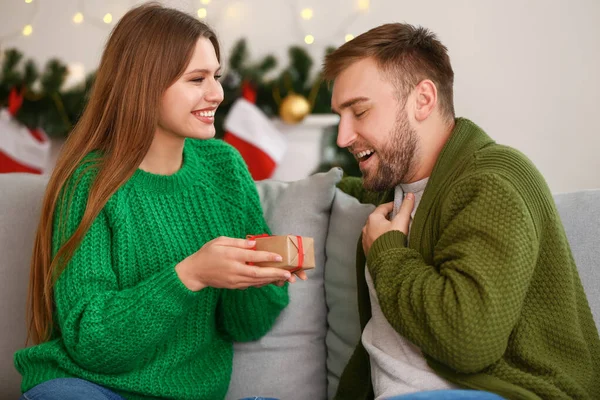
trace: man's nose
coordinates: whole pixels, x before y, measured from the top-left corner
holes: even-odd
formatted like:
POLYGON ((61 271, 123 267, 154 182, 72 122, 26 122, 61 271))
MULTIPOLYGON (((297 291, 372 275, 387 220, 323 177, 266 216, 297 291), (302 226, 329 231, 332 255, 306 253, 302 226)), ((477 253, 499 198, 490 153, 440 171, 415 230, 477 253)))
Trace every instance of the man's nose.
POLYGON ((356 139, 357 135, 354 130, 352 124, 348 122, 343 118, 341 118, 338 128, 337 145, 342 148, 346 148, 350 146, 356 139))

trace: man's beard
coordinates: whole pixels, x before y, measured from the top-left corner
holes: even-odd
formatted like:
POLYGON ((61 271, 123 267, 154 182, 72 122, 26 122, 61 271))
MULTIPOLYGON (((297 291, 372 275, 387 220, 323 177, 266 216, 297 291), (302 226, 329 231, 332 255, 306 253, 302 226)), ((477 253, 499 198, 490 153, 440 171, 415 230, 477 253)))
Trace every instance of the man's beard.
POLYGON ((388 141, 383 148, 377 149, 375 154, 378 158, 378 168, 363 172, 363 185, 365 189, 380 192, 396 187, 399 183, 405 183, 410 178, 410 174, 415 173, 412 170, 414 158, 417 151, 418 141, 416 132, 410 125, 405 112, 401 112, 398 116, 396 123, 391 132, 388 141))

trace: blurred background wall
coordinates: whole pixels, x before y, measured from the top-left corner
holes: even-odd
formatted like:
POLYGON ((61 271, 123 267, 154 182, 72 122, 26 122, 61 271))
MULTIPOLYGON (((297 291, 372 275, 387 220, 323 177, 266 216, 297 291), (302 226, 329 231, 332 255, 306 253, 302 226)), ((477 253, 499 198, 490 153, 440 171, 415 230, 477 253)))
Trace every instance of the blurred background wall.
MULTIPOLYGON (((289 63, 288 51, 293 45, 303 49, 314 63, 310 76, 316 75, 327 47, 341 45, 346 40, 382 23, 400 21, 427 27, 436 33, 449 50, 455 73, 455 106, 457 114, 471 119, 485 129, 498 142, 516 147, 530 157, 545 176, 553 192, 600 188, 600 0, 431 0, 427 1, 369 0, 173 0, 160 2, 183 10, 203 19, 217 31, 223 47, 226 64, 233 48, 240 38, 245 38, 250 60, 258 60, 267 55, 273 55, 278 65, 266 77, 276 77, 289 63)), ((69 67, 64 88, 78 84, 97 67, 105 41, 116 21, 131 7, 141 2, 120 0, 0 0, 0 45, 3 50, 14 48, 43 68, 48 60, 56 58, 69 67)), ((312 144, 301 149, 309 154, 304 157, 289 155, 287 168, 294 169, 295 163, 305 174, 325 158, 333 160, 338 149, 332 147, 332 130, 322 132, 324 127, 335 125, 335 117, 315 124, 308 119, 290 129, 297 130, 304 124, 316 126, 296 134, 296 141, 309 140, 312 144), (311 166, 302 168, 301 163, 310 159, 311 166)), ((59 135, 52 138, 56 150, 64 139, 59 135)), ((297 177, 284 173, 282 179, 297 177)), ((279 110, 275 109, 270 112, 276 117, 279 110)))

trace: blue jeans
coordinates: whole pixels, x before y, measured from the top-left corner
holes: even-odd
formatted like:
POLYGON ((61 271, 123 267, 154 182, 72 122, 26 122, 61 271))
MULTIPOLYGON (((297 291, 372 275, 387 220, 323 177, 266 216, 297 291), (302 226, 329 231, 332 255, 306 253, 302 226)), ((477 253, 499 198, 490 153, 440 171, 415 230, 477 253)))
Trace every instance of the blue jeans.
MULTIPOLYGON (((103 387, 88 381, 77 378, 59 378, 44 382, 34 387, 22 395, 19 400, 125 400, 123 397, 103 387)), ((252 397, 240 400, 278 400, 276 399, 269 399, 261 397, 252 397)))
POLYGON ((435 400, 439 399, 450 400, 503 400, 504 398, 498 395, 488 392, 469 390, 438 390, 434 391, 418 392, 389 398, 386 400, 435 400))
POLYGON ((44 382, 34 387, 22 395, 20 400, 80 400, 84 399, 89 400, 125 400, 123 397, 103 387, 88 381, 76 378, 59 378, 44 382))

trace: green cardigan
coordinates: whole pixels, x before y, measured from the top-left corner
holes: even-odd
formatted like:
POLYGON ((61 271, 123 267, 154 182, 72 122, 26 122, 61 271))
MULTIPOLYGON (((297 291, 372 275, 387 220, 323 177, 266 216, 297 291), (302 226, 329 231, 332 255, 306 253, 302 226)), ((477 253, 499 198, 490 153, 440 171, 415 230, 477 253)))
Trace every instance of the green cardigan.
MULTIPOLYGON (((511 399, 600 399, 600 339, 552 196, 542 176, 525 156, 513 149, 497 144, 473 123, 465 119, 457 119, 451 137, 441 152, 414 218, 408 246, 406 236, 398 231, 387 232, 375 241, 366 259, 359 239, 357 253, 357 274, 360 321, 363 330, 372 315, 364 269, 367 263, 384 314, 396 331, 419 347, 436 373, 461 387, 490 391, 511 399)), ((335 399, 373 399, 368 353, 359 342, 341 378, 335 399)), ((345 178, 338 187, 364 202, 379 204, 393 199, 393 190, 380 194, 366 191, 358 178, 345 178)))

